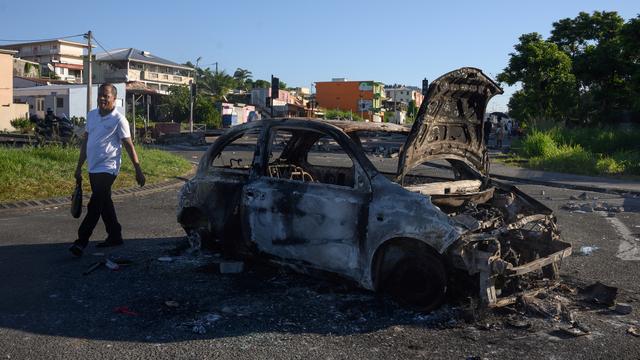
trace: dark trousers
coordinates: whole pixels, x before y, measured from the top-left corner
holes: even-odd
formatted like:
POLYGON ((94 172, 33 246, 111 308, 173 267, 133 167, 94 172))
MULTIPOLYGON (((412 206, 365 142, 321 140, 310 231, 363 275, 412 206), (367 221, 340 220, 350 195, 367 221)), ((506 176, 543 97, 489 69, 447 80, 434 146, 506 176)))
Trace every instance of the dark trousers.
POLYGON ((111 188, 117 176, 107 173, 90 173, 89 176, 92 193, 90 200, 87 207, 87 213, 78 230, 78 240, 81 245, 86 246, 93 231, 100 217, 102 217, 109 239, 114 240, 121 240, 121 226, 118 221, 111 196, 111 188))

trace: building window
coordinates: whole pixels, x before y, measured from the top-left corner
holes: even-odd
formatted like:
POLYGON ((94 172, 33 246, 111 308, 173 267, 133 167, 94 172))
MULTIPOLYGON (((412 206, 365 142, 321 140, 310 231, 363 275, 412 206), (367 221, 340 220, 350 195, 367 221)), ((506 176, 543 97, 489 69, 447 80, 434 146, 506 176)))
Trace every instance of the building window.
POLYGON ((179 76, 173 76, 173 80, 179 82, 183 81, 181 80, 183 79, 179 76))
POLYGON ((36 101, 36 111, 44 111, 44 98, 37 98, 36 101))
POLYGON ((169 78, 170 77, 166 74, 163 74, 162 77, 163 80, 168 80, 169 78))
POLYGON ((56 107, 59 108, 63 108, 64 106, 64 99, 61 97, 57 97, 56 100, 56 107))

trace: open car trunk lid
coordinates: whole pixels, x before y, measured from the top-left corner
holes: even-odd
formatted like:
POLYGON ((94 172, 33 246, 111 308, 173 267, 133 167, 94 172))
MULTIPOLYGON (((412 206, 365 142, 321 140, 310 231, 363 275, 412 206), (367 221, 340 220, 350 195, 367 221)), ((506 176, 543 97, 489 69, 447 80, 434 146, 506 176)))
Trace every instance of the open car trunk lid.
POLYGON ((483 142, 483 134, 484 116, 487 103, 494 95, 503 93, 502 89, 478 68, 464 67, 445 74, 431 83, 426 96, 419 110, 411 131, 399 155, 398 174, 401 180, 413 168, 429 160, 444 159, 463 161, 484 175, 488 174, 489 163, 486 147, 483 142))

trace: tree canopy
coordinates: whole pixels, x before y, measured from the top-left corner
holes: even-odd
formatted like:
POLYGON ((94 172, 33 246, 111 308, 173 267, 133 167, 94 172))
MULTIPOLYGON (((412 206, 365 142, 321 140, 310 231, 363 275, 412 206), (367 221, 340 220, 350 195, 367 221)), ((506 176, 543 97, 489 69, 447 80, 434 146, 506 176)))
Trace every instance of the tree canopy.
POLYGON ((509 109, 514 116, 526 121, 541 118, 562 121, 577 121, 582 123, 611 122, 631 117, 638 117, 640 110, 639 90, 640 16, 626 22, 616 12, 596 11, 591 14, 582 12, 574 18, 567 18, 554 22, 550 37, 546 40, 536 33, 522 35, 510 56, 509 64, 498 77, 498 81, 512 85, 517 83, 523 86, 509 100, 509 109))

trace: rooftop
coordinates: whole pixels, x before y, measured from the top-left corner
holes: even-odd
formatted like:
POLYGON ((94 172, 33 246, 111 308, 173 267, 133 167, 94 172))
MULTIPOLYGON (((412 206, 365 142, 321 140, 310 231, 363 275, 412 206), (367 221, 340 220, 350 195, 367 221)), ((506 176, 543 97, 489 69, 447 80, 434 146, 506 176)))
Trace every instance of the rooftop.
POLYGON ((54 40, 42 41, 31 42, 27 42, 10 44, 1 45, 1 47, 6 48, 10 48, 19 47, 27 45, 32 45, 50 43, 60 43, 88 48, 88 45, 85 43, 76 42, 72 41, 57 39, 54 40))
POLYGON ((96 54, 95 57, 96 61, 103 61, 107 62, 112 61, 133 61, 157 65, 161 65, 188 70, 194 70, 194 69, 154 55, 147 51, 140 50, 135 48, 123 48, 119 49, 115 49, 108 52, 100 53, 96 54))

